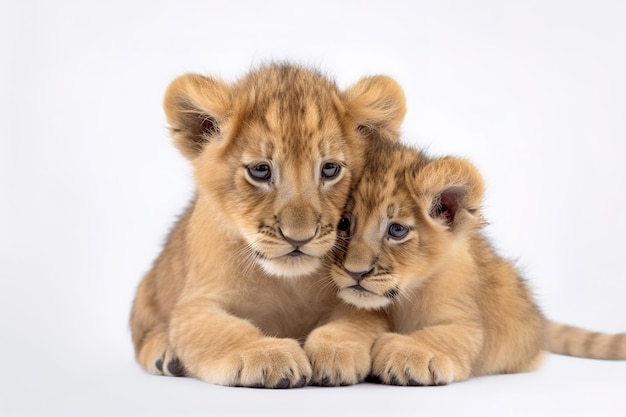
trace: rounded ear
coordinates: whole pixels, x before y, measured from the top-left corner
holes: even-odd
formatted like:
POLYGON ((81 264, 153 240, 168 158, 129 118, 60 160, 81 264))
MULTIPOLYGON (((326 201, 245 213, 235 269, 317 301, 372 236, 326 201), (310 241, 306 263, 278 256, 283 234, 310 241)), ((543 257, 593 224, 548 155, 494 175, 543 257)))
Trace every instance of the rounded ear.
POLYGON ((399 130, 406 112, 406 105, 404 93, 399 84, 391 78, 386 76, 373 76, 362 79, 343 93, 343 99, 348 114, 354 121, 360 133, 365 137, 376 136, 394 142, 398 142, 400 135, 399 130))
POLYGON ((484 193, 484 183, 480 174, 475 166, 463 159, 449 157, 434 160, 430 162, 414 174, 413 184, 417 196, 429 217, 455 231, 470 228, 481 228, 484 224, 480 210, 484 193))
POLYGON ((170 128, 170 133, 176 146, 185 157, 192 160, 201 152, 205 144, 219 137, 221 125, 227 116, 228 110, 230 106, 229 89, 227 85, 221 81, 194 74, 188 74, 175 79, 167 89, 164 100, 164 109, 170 128))

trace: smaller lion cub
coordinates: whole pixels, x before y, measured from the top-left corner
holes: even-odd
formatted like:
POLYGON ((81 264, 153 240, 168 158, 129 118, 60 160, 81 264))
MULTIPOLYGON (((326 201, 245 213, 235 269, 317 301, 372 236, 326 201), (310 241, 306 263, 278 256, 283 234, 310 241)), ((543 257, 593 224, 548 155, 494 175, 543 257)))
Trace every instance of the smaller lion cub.
POLYGON ((335 316, 336 321, 316 329, 310 336, 305 346, 313 366, 313 380, 325 385, 340 385, 363 376, 351 358, 362 357, 371 352, 372 373, 385 383, 399 385, 440 385, 465 380, 473 376, 531 371, 540 366, 545 350, 568 355, 604 359, 626 359, 626 334, 612 335, 590 332, 546 321, 533 300, 529 288, 513 265, 496 254, 481 232, 485 223, 480 211, 484 189, 483 180, 475 167, 465 160, 454 158, 431 159, 417 151, 397 143, 380 141, 370 143, 366 151, 366 167, 339 226, 344 236, 344 243, 331 272, 340 297, 346 303, 363 311, 376 311, 387 320, 383 323, 371 321, 349 328, 343 323, 356 312, 346 305, 335 316))

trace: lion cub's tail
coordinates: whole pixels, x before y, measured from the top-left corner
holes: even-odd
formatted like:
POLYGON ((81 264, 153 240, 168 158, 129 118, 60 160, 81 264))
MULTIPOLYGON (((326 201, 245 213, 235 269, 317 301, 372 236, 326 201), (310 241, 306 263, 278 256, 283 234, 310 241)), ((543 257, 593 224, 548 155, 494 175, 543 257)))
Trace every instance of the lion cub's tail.
POLYGON ((547 350, 554 353, 585 358, 613 360, 622 360, 626 359, 626 333, 616 334, 609 334, 590 331, 554 322, 550 321, 547 324, 547 350))

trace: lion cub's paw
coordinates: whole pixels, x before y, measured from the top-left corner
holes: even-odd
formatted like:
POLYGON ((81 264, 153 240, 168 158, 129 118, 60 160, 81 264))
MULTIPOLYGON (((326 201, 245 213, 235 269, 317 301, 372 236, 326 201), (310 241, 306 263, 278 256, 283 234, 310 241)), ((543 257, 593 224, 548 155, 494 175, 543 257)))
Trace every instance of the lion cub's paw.
POLYGON ((172 351, 166 351, 163 356, 157 360, 155 365, 161 371, 163 375, 179 377, 186 376, 185 368, 179 358, 174 355, 172 351))
POLYGON ((146 338, 138 357, 140 364, 149 372, 156 375, 179 376, 186 376, 184 366, 176 356, 169 345, 166 337, 164 333, 159 332, 151 334, 146 338))
POLYGON ((295 388, 305 386, 311 377, 312 371, 307 357, 304 351, 297 341, 292 339, 264 338, 238 352, 238 361, 237 380, 234 385, 249 387, 278 388, 295 388))
POLYGON ((468 366, 458 362, 458 360, 426 344, 405 335, 387 333, 379 338, 372 349, 373 365, 373 374, 377 376, 386 384, 399 385, 443 385, 468 378, 468 366))
POLYGON ((334 337, 326 332, 313 332, 305 343, 304 348, 310 360, 313 371, 310 385, 328 386, 351 385, 362 382, 369 373, 371 368, 370 345, 351 340, 343 340, 338 337, 334 337))
POLYGON ((152 373, 157 375, 161 375, 179 377, 187 376, 185 369, 182 363, 179 358, 175 356, 171 350, 165 350, 158 358, 153 361, 148 370, 152 373))

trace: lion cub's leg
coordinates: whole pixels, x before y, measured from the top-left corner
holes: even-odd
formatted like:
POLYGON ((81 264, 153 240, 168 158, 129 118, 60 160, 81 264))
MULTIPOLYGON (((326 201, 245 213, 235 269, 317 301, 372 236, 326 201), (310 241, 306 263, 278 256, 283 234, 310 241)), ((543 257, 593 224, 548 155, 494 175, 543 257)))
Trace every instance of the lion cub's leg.
POLYGON ((147 371, 156 375, 184 376, 183 366, 175 356, 169 344, 164 322, 160 317, 155 298, 154 276, 151 271, 144 278, 140 284, 133 305, 130 322, 137 362, 147 371))
POLYGON ((385 333, 375 343, 372 350, 373 363, 371 371, 385 383, 397 385, 441 385, 466 380, 472 375, 472 364, 481 347, 483 338, 482 332, 478 326, 457 324, 432 326, 406 335, 395 333, 385 333))
POLYGON ((375 311, 357 310, 347 306, 340 306, 328 323, 314 330, 307 339, 304 348, 311 362, 313 373, 311 380, 311 385, 329 386, 350 385, 362 382, 371 371, 371 349, 374 341, 381 335, 390 329, 385 314, 375 311))
POLYGON ((161 331, 151 331, 145 335, 141 345, 136 353, 136 357, 139 364, 147 371, 156 375, 163 375, 163 363, 164 355, 167 349, 167 338, 165 333, 161 331))
POLYGON ((301 387, 307 383, 311 376, 311 369, 307 356, 298 342, 293 339, 266 337, 258 328, 246 320, 234 316, 205 300, 187 300, 174 311, 169 331, 170 341, 177 355, 184 365, 185 373, 211 383, 220 385, 275 388, 301 387))
POLYGON ((154 276, 150 271, 142 280, 137 290, 136 296, 133 302, 132 310, 130 320, 131 333, 133 338, 136 360, 146 371, 156 375, 162 375, 162 364, 157 366, 157 360, 162 359, 167 347, 167 338, 163 330, 163 323, 159 316, 155 294, 154 276))

